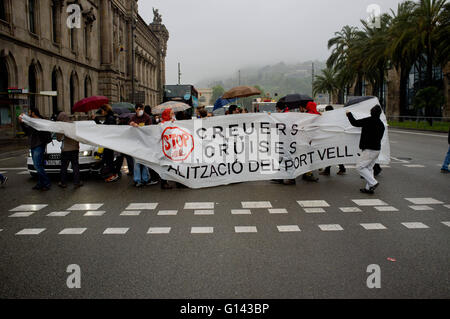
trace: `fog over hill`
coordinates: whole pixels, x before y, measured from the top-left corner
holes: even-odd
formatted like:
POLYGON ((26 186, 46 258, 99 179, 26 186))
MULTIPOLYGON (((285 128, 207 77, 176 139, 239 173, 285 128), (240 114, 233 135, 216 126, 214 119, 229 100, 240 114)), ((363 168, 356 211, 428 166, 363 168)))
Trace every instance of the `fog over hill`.
POLYGON ((233 75, 220 77, 218 76, 203 80, 194 85, 198 88, 211 88, 217 85, 223 86, 226 90, 239 85, 239 70, 240 72, 240 85, 260 86, 264 91, 269 93, 273 96, 276 92, 280 96, 293 93, 311 94, 312 86, 312 63, 314 63, 314 69, 315 75, 321 74, 321 70, 326 67, 326 63, 322 61, 308 61, 304 62, 291 64, 281 62, 272 65, 245 67, 235 71, 233 75))

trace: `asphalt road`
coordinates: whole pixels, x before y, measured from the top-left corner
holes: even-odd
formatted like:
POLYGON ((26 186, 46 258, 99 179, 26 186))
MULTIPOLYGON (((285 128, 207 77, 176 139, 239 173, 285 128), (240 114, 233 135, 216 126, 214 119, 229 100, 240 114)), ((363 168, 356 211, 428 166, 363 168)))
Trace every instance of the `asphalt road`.
POLYGON ((334 167, 330 177, 321 177, 319 183, 309 183, 298 179, 295 186, 286 186, 264 182, 245 183, 199 190, 183 189, 161 190, 158 185, 139 189, 133 188, 131 179, 125 175, 118 183, 108 184, 90 177, 80 189, 59 189, 56 185, 48 192, 32 191, 34 182, 25 172, 25 152, 10 153, 0 157, 0 172, 5 172, 9 179, 6 187, 0 189, 0 298, 265 298, 286 299, 309 298, 450 298, 450 175, 440 173, 439 169, 448 148, 447 134, 410 132, 390 130, 392 161, 379 178, 380 186, 373 196, 361 194, 358 189, 364 184, 352 167, 345 176, 336 176, 334 167), (69 289, 66 282, 68 277, 67 266, 77 264, 81 271, 81 289, 69 289), (379 265, 381 288, 367 288, 368 265, 379 265), (34 235, 19 235, 22 231, 31 229, 39 233, 34 235), (102 204, 95 207, 73 207, 74 204, 102 204), (129 206, 134 203, 149 203, 145 207, 129 206), (31 204, 46 205, 42 207, 19 206, 31 204), (62 211, 59 217, 47 215, 62 211), (72 231, 78 234, 59 234, 72 231))

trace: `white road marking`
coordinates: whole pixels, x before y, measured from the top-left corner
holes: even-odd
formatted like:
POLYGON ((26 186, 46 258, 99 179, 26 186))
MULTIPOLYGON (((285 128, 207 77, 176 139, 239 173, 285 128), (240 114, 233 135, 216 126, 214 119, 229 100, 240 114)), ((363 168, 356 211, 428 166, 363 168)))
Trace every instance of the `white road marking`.
POLYGON ((410 205, 412 206, 408 206, 412 209, 416 211, 429 211, 434 209, 429 206, 425 205, 410 205))
POLYGON ((214 209, 214 202, 186 202, 184 208, 184 209, 188 210, 193 209, 193 210, 200 209, 214 209))
POLYGON ((126 209, 127 210, 155 210, 158 205, 158 203, 130 203, 126 209))
POLYGON ((257 228, 254 226, 235 226, 235 233, 255 233, 257 232, 257 228))
POLYGON ((58 233, 61 235, 79 235, 83 234, 86 230, 88 228, 67 228, 58 233))
POLYGON ((361 226, 367 230, 379 230, 388 229, 385 226, 379 223, 362 223, 361 226))
POLYGON ((69 211, 62 211, 58 212, 52 212, 47 215, 49 217, 62 217, 66 216, 72 212, 69 211))
POLYGON ((214 210, 194 210, 194 215, 214 215, 214 210))
POLYGON ((214 227, 191 227, 191 234, 200 234, 213 233, 214 229, 214 227))
POLYGON ((124 211, 119 215, 122 216, 139 216, 141 212, 142 211, 124 211))
POLYGON ((246 209, 250 209, 254 208, 255 209, 260 208, 264 208, 269 209, 267 208, 272 208, 270 201, 252 201, 248 202, 241 202, 242 206, 242 208, 246 209))
POLYGON ((382 206, 389 205, 383 201, 379 199, 356 199, 352 201, 359 206, 382 206))
POLYGON ((176 210, 162 210, 158 212, 157 215, 162 216, 172 216, 177 215, 178 211, 176 210))
POLYGON ((414 204, 419 205, 440 204, 444 204, 444 203, 435 199, 431 198, 404 198, 408 201, 414 204))
POLYGON ((399 211, 398 209, 392 206, 377 206, 374 208, 378 211, 383 212, 392 212, 399 211))
POLYGON ((12 159, 15 159, 15 157, 10 157, 6 158, 0 159, 0 161, 4 161, 12 159))
POLYGON ((443 222, 441 223, 447 226, 450 227, 450 221, 445 221, 447 222, 443 222))
POLYGON ((316 207, 330 207, 330 206, 326 201, 322 200, 307 200, 305 201, 297 201, 298 204, 302 207, 311 207, 309 208, 316 207))
POLYGON ((32 228, 30 229, 24 229, 15 234, 18 235, 38 235, 42 233, 42 232, 46 230, 45 228, 32 228))
POLYGON ((325 213, 325 210, 322 208, 303 208, 306 213, 325 213))
POLYGON ((338 224, 321 224, 323 225, 318 225, 321 230, 324 231, 341 231, 344 229, 338 224))
POLYGON ((301 231, 298 225, 281 225, 277 226, 279 232, 299 232, 301 231))
POLYGON ((36 212, 19 212, 15 213, 9 216, 10 217, 17 218, 28 217, 35 213, 36 212))
POLYGON ((249 209, 232 209, 231 212, 231 214, 236 215, 249 215, 251 214, 251 210, 249 209))
POLYGON ((445 207, 450 209, 450 204, 448 205, 442 205, 445 207))
POLYGON ((360 208, 356 207, 340 207, 342 208, 338 208, 343 212, 350 213, 358 212, 362 212, 362 210, 360 208))
POLYGON ((126 234, 129 229, 130 228, 108 228, 102 233, 105 234, 126 234))
POLYGON ((86 212, 83 216, 87 216, 90 217, 94 216, 99 217, 97 216, 102 216, 107 212, 103 211, 90 211, 86 212))
POLYGON ((7 174, 7 171, 0 171, 0 174, 7 174))
POLYGON ((47 204, 33 204, 29 205, 21 205, 15 208, 10 210, 10 211, 14 212, 15 211, 21 212, 26 211, 38 211, 48 206, 47 204))
POLYGON ((17 175, 27 175, 31 174, 27 171, 21 171, 23 172, 18 172, 17 175))
POLYGON ((171 227, 150 227, 147 233, 148 234, 166 234, 170 233, 171 229, 171 227))
POLYGON ((272 214, 286 214, 288 213, 287 209, 283 208, 280 208, 276 209, 268 209, 269 213, 272 214))
POLYGON ((103 204, 103 203, 94 204, 86 203, 84 204, 76 204, 67 209, 67 210, 72 211, 86 211, 97 210, 104 205, 103 204))
POLYGON ((404 164, 403 166, 411 168, 422 168, 426 167, 424 165, 416 164, 404 164))
POLYGON ((401 224, 403 225, 409 229, 418 229, 429 228, 428 226, 420 222, 406 222, 401 224))
POLYGON ((10 171, 11 170, 27 170, 27 167, 21 167, 19 168, 0 168, 0 170, 10 171))

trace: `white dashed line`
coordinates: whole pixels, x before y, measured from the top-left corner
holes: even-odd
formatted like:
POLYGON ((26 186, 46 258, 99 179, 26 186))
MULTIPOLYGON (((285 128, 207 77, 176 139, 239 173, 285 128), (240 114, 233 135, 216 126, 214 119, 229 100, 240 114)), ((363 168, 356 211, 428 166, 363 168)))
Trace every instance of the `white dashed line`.
POLYGON ((328 207, 330 207, 330 206, 326 201, 322 200, 307 200, 305 201, 297 201, 297 202, 301 207, 308 208, 328 207))
POLYGON ((35 213, 36 212, 18 212, 16 213, 15 213, 9 216, 10 217, 15 218, 19 218, 28 217, 35 213))
POLYGON ((379 223, 362 223, 361 226, 367 230, 379 230, 388 229, 385 226, 379 223))
POLYGON ((73 211, 89 211, 93 210, 94 211, 99 209, 99 208, 104 205, 102 203, 98 204, 91 204, 88 203, 84 204, 76 204, 66 210, 73 211))
POLYGON ((447 226, 450 227, 450 221, 445 221, 447 222, 443 222, 441 223, 447 226))
POLYGON ((42 232, 46 230, 45 228, 32 228, 30 229, 24 229, 15 234, 18 235, 38 235, 42 233, 42 232))
POLYGON ((412 206, 408 206, 412 209, 416 211, 429 211, 434 209, 429 206, 425 205, 410 205, 412 206))
POLYGON ((242 206, 242 208, 247 209, 251 209, 264 208, 269 209, 267 208, 272 208, 270 201, 251 201, 249 202, 241 202, 242 206))
POLYGON ((339 208, 342 212, 349 213, 363 212, 362 211, 360 208, 356 207, 340 207, 342 208, 339 208))
POLYGON ((303 208, 305 212, 309 214, 320 213, 325 213, 325 210, 322 208, 303 208))
POLYGON ((193 209, 193 210, 200 209, 214 209, 214 202, 186 202, 184 208, 184 209, 188 210, 193 209))
POLYGON ((341 231, 344 229, 338 224, 321 224, 323 225, 318 225, 321 230, 324 231, 341 231))
POLYGON ((34 204, 30 205, 21 205, 15 208, 10 210, 10 211, 15 212, 34 211, 38 211, 48 206, 47 204, 34 204))
POLYGON ((176 210, 162 210, 158 212, 157 215, 162 216, 173 216, 177 215, 178 211, 176 210))
POLYGON ((235 233, 255 233, 257 232, 257 228, 254 226, 235 226, 235 233))
POLYGON ((214 215, 214 210, 194 210, 194 215, 214 215))
POLYGON ((299 232, 301 231, 298 225, 281 225, 277 226, 279 232, 299 232))
POLYGON ((139 216, 141 213, 141 211, 124 211, 119 215, 122 216, 139 216))
POLYGON ((90 211, 86 212, 83 216, 93 217, 97 217, 102 216, 107 212, 104 211, 90 211))
POLYGON ((374 207, 377 211, 384 212, 394 212, 399 211, 398 209, 392 206, 378 206, 374 207))
POLYGON ((406 222, 401 224, 403 225, 409 229, 420 229, 429 228, 428 226, 420 222, 406 222))
POLYGON ((236 215, 251 215, 251 210, 249 209, 232 209, 231 212, 231 214, 236 215))
POLYGON ((414 204, 419 205, 440 204, 444 204, 444 203, 435 199, 431 198, 404 198, 408 201, 414 204))
POLYGON ((67 228, 58 233, 61 235, 79 235, 83 234, 86 230, 88 228, 67 228))
POLYGON ((383 201, 379 199, 356 199, 352 201, 359 206, 382 206, 389 205, 383 201))
POLYGON ((442 205, 445 207, 450 209, 450 205, 442 205))
POLYGON ((130 203, 126 209, 127 210, 155 210, 158 205, 158 203, 130 203))
POLYGON ((403 166, 410 168, 422 168, 426 167, 424 165, 416 164, 403 164, 403 166))
POLYGON ((18 175, 27 175, 31 174, 27 171, 24 171, 16 173, 18 175))
POLYGON ((129 229, 130 228, 108 228, 102 233, 105 234, 126 234, 129 229))
POLYGON ((166 234, 170 233, 171 229, 171 227, 152 227, 148 230, 147 234, 166 234))
POLYGON ((192 227, 191 230, 191 234, 202 234, 213 233, 214 231, 214 227, 192 227))
POLYGON ((268 209, 269 213, 272 214, 287 214, 288 212, 287 210, 283 208, 278 208, 280 209, 268 209))
POLYGON ((62 211, 58 212, 52 212, 47 215, 49 217, 64 217, 71 213, 72 212, 66 211, 62 211))

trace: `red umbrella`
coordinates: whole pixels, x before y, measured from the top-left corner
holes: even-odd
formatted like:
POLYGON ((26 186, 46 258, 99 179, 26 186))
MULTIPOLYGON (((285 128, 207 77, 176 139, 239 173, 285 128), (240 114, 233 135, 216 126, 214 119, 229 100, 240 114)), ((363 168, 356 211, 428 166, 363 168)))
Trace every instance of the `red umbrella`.
POLYGON ((73 112, 86 112, 100 108, 102 105, 107 104, 109 103, 109 99, 107 97, 103 96, 93 96, 91 97, 85 98, 77 102, 73 107, 73 112))

